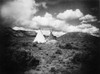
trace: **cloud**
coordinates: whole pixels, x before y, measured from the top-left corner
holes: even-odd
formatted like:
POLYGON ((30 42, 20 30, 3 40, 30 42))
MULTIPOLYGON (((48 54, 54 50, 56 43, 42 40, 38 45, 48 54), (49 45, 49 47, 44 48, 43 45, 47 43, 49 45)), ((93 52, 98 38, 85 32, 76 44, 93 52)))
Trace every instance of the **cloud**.
POLYGON ((67 10, 62 13, 59 13, 57 16, 57 18, 65 20, 73 19, 77 19, 83 16, 83 13, 78 9, 74 10, 76 11, 71 10, 67 10))
POLYGON ((82 25, 74 26, 74 31, 73 29, 74 33, 76 31, 88 33, 92 34, 98 32, 99 29, 94 26, 93 26, 90 24, 80 24, 82 25))
MULTIPOLYGON (((55 31, 61 31, 65 33, 70 32, 82 32, 92 34, 96 33, 100 30, 98 28, 92 25, 87 23, 87 24, 72 25, 68 22, 67 23, 65 19, 59 19, 55 17, 51 14, 47 12, 46 13, 44 16, 37 16, 33 17, 32 22, 30 25, 30 27, 37 28, 37 29, 42 28, 48 28, 48 27, 53 29, 55 31)), ((73 23, 73 20, 72 21, 73 23)))
POLYGON ((61 30, 59 29, 61 28, 64 23, 65 25, 65 21, 60 20, 53 17, 50 13, 46 13, 43 17, 39 16, 37 16, 33 17, 32 22, 30 26, 34 26, 35 28, 44 27, 49 27, 53 28, 57 30, 61 30))
POLYGON ((22 24, 27 24, 31 21, 29 21, 31 15, 32 17, 32 14, 34 14, 39 10, 35 7, 39 5, 37 4, 36 4, 34 0, 12 0, 14 1, 10 1, 6 3, 2 6, 1 13, 3 18, 10 19, 14 19, 16 23, 17 22, 20 22, 22 24))
POLYGON ((3 4, 1 8, 1 12, 2 18, 6 19, 4 20, 8 22, 10 19, 11 21, 12 19, 13 23, 18 25, 19 24, 23 25, 30 24, 31 20, 31 18, 35 15, 33 14, 37 14, 35 13, 39 11, 38 7, 42 5, 44 7, 46 7, 46 3, 36 3, 35 0, 7 0, 9 1, 5 1, 7 2, 3 4))
MULTIPOLYGON (((40 30, 35 30, 29 29, 22 27, 18 27, 16 26, 11 29, 16 30, 20 30, 29 31, 33 31, 38 32, 40 30)), ((53 33, 52 31, 53 35, 58 37, 65 34, 66 33, 62 32, 53 31, 53 33)), ((49 36, 50 34, 50 30, 48 29, 45 29, 41 30, 43 34, 44 35, 49 36)))
POLYGON ((96 17, 89 14, 88 14, 84 16, 79 19, 80 21, 81 19, 82 23, 94 22, 97 21, 96 17))
MULTIPOLYGON (((65 33, 70 32, 83 32, 90 33, 90 34, 94 33, 98 31, 98 28, 95 27, 90 24, 83 24, 77 25, 79 24, 75 25, 75 26, 68 22, 67 20, 71 20, 73 23, 73 19, 78 19, 79 21, 80 17, 82 21, 83 20, 82 17, 86 17, 84 18, 88 17, 89 19, 93 17, 90 17, 90 15, 86 16, 84 16, 82 12, 78 9, 74 10, 67 10, 62 13, 58 13, 58 15, 54 17, 53 15, 47 12, 43 15, 45 16, 35 16, 35 15, 39 10, 38 6, 39 8, 42 5, 45 9, 46 7, 46 3, 36 3, 35 0, 14 0, 12 1, 7 2, 2 6, 1 13, 3 18, 6 18, 4 19, 8 21, 10 20, 14 20, 14 22, 16 25, 17 26, 21 26, 27 28, 25 27, 32 29, 47 28, 51 28, 55 31, 61 31, 65 33)), ((25 29, 21 28, 19 28, 23 30, 25 29)))
POLYGON ((16 30, 22 30, 27 31, 31 31, 33 30, 22 27, 18 27, 16 26, 11 29, 16 30))
POLYGON ((75 26, 71 25, 67 25, 62 28, 62 29, 65 33, 72 32, 81 32, 85 33, 94 34, 98 32, 99 32, 99 28, 96 27, 91 25, 92 24, 82 24, 75 26))

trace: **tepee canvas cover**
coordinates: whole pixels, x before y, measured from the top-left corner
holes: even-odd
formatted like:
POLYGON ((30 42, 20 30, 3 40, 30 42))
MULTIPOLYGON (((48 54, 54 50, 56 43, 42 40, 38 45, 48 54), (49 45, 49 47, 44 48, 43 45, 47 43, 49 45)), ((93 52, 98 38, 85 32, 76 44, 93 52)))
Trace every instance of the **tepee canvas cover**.
POLYGON ((44 43, 46 42, 45 38, 42 33, 41 30, 39 30, 33 42, 44 43))
POLYGON ((52 31, 50 31, 50 36, 46 39, 49 40, 56 40, 56 35, 55 37, 52 33, 52 31))

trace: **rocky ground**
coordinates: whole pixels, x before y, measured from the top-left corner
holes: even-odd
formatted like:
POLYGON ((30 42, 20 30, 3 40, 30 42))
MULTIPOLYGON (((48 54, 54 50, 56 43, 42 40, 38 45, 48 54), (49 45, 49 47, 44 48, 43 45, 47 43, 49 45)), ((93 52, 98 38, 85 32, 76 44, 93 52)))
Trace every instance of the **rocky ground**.
POLYGON ((99 56, 100 52, 99 48, 100 42, 100 38, 98 37, 93 36, 85 33, 78 33, 80 32, 70 33, 66 34, 58 38, 56 43, 43 43, 45 44, 32 43, 36 34, 26 32, 22 32, 22 31, 17 32, 9 28, 1 28, 0 34, 1 38, 0 47, 0 69, 1 74, 38 74, 99 74, 99 56))

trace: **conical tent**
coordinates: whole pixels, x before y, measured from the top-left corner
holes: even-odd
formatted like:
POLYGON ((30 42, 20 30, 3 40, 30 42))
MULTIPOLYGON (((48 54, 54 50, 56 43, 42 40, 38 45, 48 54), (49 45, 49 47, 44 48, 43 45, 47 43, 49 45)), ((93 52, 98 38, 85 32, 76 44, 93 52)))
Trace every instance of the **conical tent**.
POLYGON ((46 40, 44 36, 41 31, 42 30, 39 30, 33 42, 44 43, 46 42, 46 40))
POLYGON ((55 37, 52 33, 52 31, 50 31, 50 35, 47 40, 56 40, 56 35, 55 37))
POLYGON ((52 31, 50 31, 50 34, 46 41, 47 44, 55 44, 57 42, 56 35, 55 37, 52 33, 52 31))

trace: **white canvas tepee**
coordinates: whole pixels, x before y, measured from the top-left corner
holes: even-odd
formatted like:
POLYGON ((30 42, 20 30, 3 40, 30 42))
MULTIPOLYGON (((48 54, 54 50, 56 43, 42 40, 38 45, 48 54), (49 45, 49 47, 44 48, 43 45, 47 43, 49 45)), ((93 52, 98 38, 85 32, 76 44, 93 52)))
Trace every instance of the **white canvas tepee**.
POLYGON ((46 40, 42 32, 41 31, 40 29, 37 33, 37 34, 33 42, 44 43, 46 42, 46 40))

